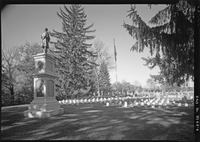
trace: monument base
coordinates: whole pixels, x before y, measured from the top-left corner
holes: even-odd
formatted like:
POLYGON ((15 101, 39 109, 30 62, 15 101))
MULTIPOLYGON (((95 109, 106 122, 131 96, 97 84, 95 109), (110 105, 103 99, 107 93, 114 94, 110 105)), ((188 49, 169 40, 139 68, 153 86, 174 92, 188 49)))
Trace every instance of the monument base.
POLYGON ((28 110, 24 112, 24 116, 30 118, 46 118, 56 115, 60 115, 64 113, 64 109, 62 108, 61 108, 54 110, 42 111, 28 110))
POLYGON ((48 97, 46 98, 35 98, 31 103, 28 108, 29 108, 28 110, 24 112, 24 116, 30 118, 45 118, 50 117, 54 115, 60 115, 64 113, 64 109, 59 107, 61 106, 60 105, 54 97, 48 97))

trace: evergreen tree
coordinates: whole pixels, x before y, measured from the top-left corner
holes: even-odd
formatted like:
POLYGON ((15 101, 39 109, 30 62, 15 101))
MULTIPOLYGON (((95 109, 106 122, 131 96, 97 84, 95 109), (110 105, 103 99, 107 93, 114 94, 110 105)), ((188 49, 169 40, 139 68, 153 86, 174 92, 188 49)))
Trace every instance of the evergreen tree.
POLYGON ((99 89, 101 93, 102 91, 104 95, 109 93, 107 92, 110 92, 111 88, 110 77, 107 66, 105 62, 102 62, 100 66, 99 79, 99 89))
POLYGON ((88 93, 91 89, 94 76, 93 69, 96 65, 95 63, 90 60, 92 58, 96 56, 94 52, 88 51, 92 44, 87 44, 86 41, 95 38, 87 34, 96 31, 89 29, 94 25, 86 26, 86 18, 87 16, 84 11, 84 8, 81 7, 81 5, 72 5, 68 8, 65 4, 63 11, 60 7, 60 13, 57 12, 58 17, 62 20, 62 32, 58 32, 54 30, 50 35, 57 38, 57 42, 52 42, 55 46, 54 55, 56 59, 56 68, 59 78, 58 82, 60 87, 59 92, 63 95, 69 95, 75 97, 81 95, 79 94, 84 94, 88 93))
POLYGON ((158 12, 149 22, 150 23, 156 25, 156 26, 151 27, 146 24, 137 13, 134 7, 131 6, 131 10, 129 12, 128 17, 131 18, 133 23, 131 25, 124 23, 124 27, 129 33, 133 38, 136 38, 137 42, 133 45, 131 49, 139 52, 143 51, 145 47, 149 47, 152 56, 154 52, 155 57, 151 58, 142 58, 146 61, 146 65, 150 67, 150 68, 154 68, 157 64, 162 72, 159 74, 163 75, 168 83, 172 84, 176 82, 180 85, 190 78, 190 76, 194 77, 194 26, 194 10, 195 10, 193 1, 181 1, 174 4, 170 4, 164 9, 158 12))

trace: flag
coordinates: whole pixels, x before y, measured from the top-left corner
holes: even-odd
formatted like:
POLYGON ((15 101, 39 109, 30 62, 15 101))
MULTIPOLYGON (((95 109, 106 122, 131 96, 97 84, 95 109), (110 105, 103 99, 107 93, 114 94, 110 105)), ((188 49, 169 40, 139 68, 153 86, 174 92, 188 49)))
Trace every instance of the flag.
POLYGON ((114 44, 114 51, 115 61, 117 61, 117 52, 116 51, 115 40, 113 38, 114 44))

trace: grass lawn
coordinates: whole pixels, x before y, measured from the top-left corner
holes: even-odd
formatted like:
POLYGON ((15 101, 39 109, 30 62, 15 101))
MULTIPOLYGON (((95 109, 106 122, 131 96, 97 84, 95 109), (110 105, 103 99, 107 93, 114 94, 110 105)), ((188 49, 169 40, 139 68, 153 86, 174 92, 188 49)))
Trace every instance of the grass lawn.
POLYGON ((48 118, 41 119, 35 118, 30 119, 23 116, 23 112, 29 108, 26 106, 15 108, 1 109, 1 139, 4 140, 23 140, 51 139, 58 140, 185 140, 194 141, 194 124, 193 107, 178 107, 170 109, 137 107, 129 108, 124 108, 113 106, 106 107, 105 104, 97 104, 91 104, 69 105, 62 105, 61 107, 65 110, 64 114, 59 116, 55 116, 48 118))

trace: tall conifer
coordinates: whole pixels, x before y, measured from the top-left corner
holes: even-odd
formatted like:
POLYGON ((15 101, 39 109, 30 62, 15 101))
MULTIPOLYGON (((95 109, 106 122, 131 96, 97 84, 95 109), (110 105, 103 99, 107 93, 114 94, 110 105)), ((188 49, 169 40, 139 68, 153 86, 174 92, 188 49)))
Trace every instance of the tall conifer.
POLYGON ((56 64, 57 72, 59 76, 59 80, 58 82, 60 87, 59 92, 63 94, 61 95, 77 96, 85 94, 89 92, 91 88, 93 80, 93 68, 97 65, 89 59, 97 56, 92 52, 88 49, 92 46, 85 41, 92 40, 95 36, 87 34, 96 31, 89 29, 94 25, 86 26, 86 20, 87 15, 85 14, 84 9, 81 5, 72 5, 68 7, 64 4, 64 10, 60 9, 60 13, 57 12, 58 17, 62 20, 62 32, 54 31, 50 34, 57 39, 57 42, 53 42, 55 46, 54 56, 56 57, 56 64))
POLYGON ((110 92, 111 88, 110 77, 107 66, 105 62, 102 62, 100 66, 99 79, 99 88, 102 93, 103 91, 104 96, 105 95, 109 94, 107 93, 110 92))
POLYGON ((167 83, 172 84, 176 82, 179 85, 183 84, 186 79, 187 81, 190 77, 194 78, 194 13, 195 9, 193 1, 179 1, 178 3, 172 4, 168 4, 166 8, 158 12, 149 22, 149 23, 153 24, 153 27, 148 26, 142 19, 137 12, 135 6, 130 9, 128 16, 132 21, 131 25, 124 23, 124 27, 132 37, 138 41, 132 46, 131 50, 139 52, 143 52, 144 48, 148 47, 152 56, 154 53, 154 57, 150 58, 143 58, 146 62, 146 63, 150 68, 154 68, 155 66, 159 67, 161 71, 160 75, 166 78, 167 83))

